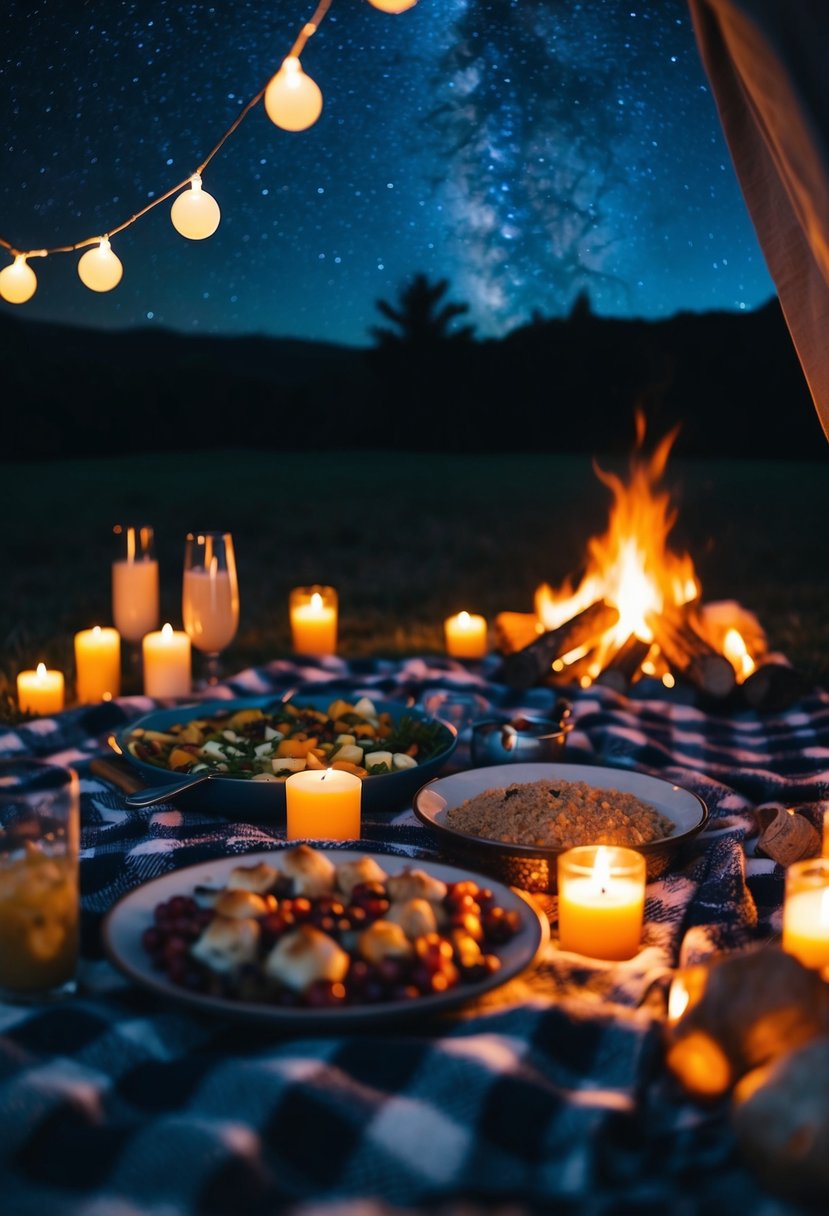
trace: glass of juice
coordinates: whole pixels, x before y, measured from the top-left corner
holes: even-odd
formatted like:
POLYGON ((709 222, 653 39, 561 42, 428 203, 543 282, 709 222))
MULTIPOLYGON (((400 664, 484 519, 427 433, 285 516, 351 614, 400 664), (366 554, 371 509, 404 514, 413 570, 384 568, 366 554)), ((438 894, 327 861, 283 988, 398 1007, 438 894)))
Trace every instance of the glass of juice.
POLYGON ((30 1003, 60 999, 76 992, 79 945, 79 899, 78 854, 80 808, 78 775, 73 768, 27 758, 0 760, 0 1000, 30 1003))

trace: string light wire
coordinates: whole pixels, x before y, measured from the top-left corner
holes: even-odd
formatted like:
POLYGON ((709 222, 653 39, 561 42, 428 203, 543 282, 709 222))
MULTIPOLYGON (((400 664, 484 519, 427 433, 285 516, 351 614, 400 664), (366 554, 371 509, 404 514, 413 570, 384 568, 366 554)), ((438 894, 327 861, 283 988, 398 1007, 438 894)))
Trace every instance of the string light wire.
MULTIPOLYGON (((274 78, 274 74, 244 106, 212 149, 196 168, 182 180, 125 220, 106 231, 71 243, 47 248, 22 250, 0 235, 0 246, 12 254, 13 262, 0 271, 0 297, 10 302, 21 303, 32 296, 36 287, 36 279, 27 264, 29 259, 46 257, 59 254, 76 252, 89 246, 100 246, 138 221, 155 208, 188 187, 200 183, 203 172, 248 115, 264 98, 269 85, 274 78), (4 291, 4 277, 11 286, 4 291)), ((310 38, 317 32, 331 5, 332 0, 319 0, 311 19, 303 24, 285 59, 298 62, 310 38)), ((368 0, 372 6, 387 12, 402 12, 417 0, 391 0, 396 7, 386 7, 388 0, 368 0)))

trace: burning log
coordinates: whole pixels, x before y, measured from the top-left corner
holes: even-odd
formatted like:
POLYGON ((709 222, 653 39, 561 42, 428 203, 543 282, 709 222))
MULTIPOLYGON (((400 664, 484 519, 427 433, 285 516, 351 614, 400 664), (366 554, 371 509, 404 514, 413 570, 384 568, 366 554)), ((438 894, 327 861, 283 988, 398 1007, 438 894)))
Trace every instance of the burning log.
POLYGON ((506 655, 501 666, 500 677, 510 688, 525 689, 550 676, 553 663, 570 652, 593 644, 603 632, 612 627, 619 619, 618 609, 603 600, 598 600, 554 629, 543 633, 521 649, 506 655))
POLYGON ((505 654, 520 650, 534 641, 544 632, 544 628, 535 613, 523 613, 503 611, 496 616, 494 622, 494 640, 496 648, 500 653, 505 654))
POLYGON ((779 712, 792 706, 806 694, 809 686, 805 677, 791 665, 782 654, 768 654, 766 658, 744 681, 741 690, 744 701, 750 707, 763 712, 779 712))
POLYGON ((647 622, 661 651, 673 670, 706 695, 719 699, 729 696, 736 687, 736 674, 729 660, 706 641, 694 628, 687 616, 671 616, 664 612, 648 614, 647 622))
POLYGON ((623 693, 627 691, 651 648, 651 643, 643 641, 635 634, 631 634, 608 662, 596 680, 597 683, 623 693))

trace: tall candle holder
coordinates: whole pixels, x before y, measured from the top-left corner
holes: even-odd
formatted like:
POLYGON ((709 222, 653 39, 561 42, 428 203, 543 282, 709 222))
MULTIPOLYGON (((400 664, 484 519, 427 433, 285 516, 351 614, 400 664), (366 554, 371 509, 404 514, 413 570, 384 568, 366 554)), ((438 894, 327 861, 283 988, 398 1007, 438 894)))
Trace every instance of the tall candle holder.
POLYGON ((127 681, 132 691, 140 691, 142 683, 142 639, 148 633, 159 628, 159 566, 155 555, 153 526, 147 525, 116 524, 113 529, 116 550, 111 569, 112 581, 112 605, 113 621, 125 646, 127 662, 127 681))

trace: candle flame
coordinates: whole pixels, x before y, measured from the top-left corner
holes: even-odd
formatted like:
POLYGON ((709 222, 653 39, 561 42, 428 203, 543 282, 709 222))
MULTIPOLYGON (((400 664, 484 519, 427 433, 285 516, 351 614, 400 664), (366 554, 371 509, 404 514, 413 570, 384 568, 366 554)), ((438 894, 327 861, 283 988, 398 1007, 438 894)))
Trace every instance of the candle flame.
POLYGON ((164 624, 161 630, 161 635, 162 641, 169 642, 173 636, 173 629, 171 624, 168 622, 164 624))
POLYGON ((36 676, 38 680, 43 681, 47 674, 47 668, 43 662, 38 662, 36 670, 36 676))
POLYGON ((604 846, 598 846, 591 877, 592 884, 597 893, 605 894, 610 881, 610 855, 608 849, 604 846))
POLYGON ((317 592, 311 594, 310 605, 311 609, 315 612, 321 611, 323 604, 323 600, 321 594, 317 592))
POLYGON ((458 615, 458 624, 463 627, 469 626, 470 621, 470 616, 469 612, 465 611, 461 611, 458 615))
POLYGON ((676 977, 671 984, 668 1001, 668 1018, 671 1023, 677 1023, 688 1007, 690 1000, 690 992, 684 980, 680 977, 676 977))

